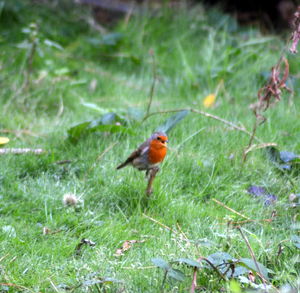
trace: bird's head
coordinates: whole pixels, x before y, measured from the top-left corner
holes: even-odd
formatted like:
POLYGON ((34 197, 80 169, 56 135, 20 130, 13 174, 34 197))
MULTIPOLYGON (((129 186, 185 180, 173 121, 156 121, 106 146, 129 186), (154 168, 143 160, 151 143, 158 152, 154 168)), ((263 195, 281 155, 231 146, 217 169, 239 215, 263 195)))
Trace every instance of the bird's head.
POLYGON ((159 146, 162 146, 167 148, 168 138, 166 134, 162 132, 156 132, 152 134, 151 139, 152 143, 159 146))

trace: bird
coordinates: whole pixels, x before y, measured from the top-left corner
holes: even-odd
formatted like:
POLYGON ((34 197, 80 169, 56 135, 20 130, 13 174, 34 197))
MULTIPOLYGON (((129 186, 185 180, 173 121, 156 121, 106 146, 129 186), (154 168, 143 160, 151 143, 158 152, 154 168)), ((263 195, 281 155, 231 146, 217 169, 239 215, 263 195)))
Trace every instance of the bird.
POLYGON ((155 169, 157 173, 159 169, 158 164, 162 163, 167 153, 167 147, 168 139, 167 135, 163 132, 154 132, 151 136, 134 151, 133 151, 125 161, 115 169, 120 169, 125 167, 131 165, 140 171, 146 171, 146 177, 150 171, 155 169))

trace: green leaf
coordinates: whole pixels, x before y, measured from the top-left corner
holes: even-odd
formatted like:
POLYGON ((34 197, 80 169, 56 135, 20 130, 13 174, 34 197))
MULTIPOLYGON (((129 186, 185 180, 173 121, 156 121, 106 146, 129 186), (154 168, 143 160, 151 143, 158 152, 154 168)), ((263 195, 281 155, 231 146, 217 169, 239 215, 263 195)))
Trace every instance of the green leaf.
POLYGON ((172 269, 169 263, 164 260, 160 258, 152 258, 151 260, 154 265, 167 271, 170 271, 168 270, 172 269))
POLYGON ((165 124, 160 125, 156 130, 157 131, 161 131, 166 133, 170 132, 171 129, 177 125, 175 124, 177 124, 189 114, 191 112, 188 110, 183 110, 168 118, 164 123, 165 124))
POLYGON ((86 130, 90 124, 90 122, 84 122, 79 124, 78 124, 68 129, 68 131, 67 131, 69 139, 73 142, 75 142, 79 140, 79 139, 86 130))
POLYGON ((134 134, 133 130, 121 124, 127 124, 127 121, 119 115, 115 113, 106 113, 100 118, 85 122, 79 124, 72 127, 68 130, 68 137, 71 142, 75 143, 81 138, 85 135, 90 133, 103 132, 115 133, 134 134))
POLYGON ((173 263, 177 263, 186 265, 192 267, 202 268, 203 266, 198 262, 197 261, 186 258, 181 258, 177 259, 171 262, 173 263))
MULTIPOLYGON (((244 266, 245 266, 251 270, 257 273, 259 273, 259 272, 255 263, 252 259, 246 258, 241 258, 243 259, 239 259, 238 264, 244 266)), ((261 263, 257 262, 259 269, 263 277, 267 280, 268 280, 268 272, 267 268, 263 265, 261 263)))
POLYGON ((90 128, 88 128, 88 132, 92 133, 95 132, 102 132, 119 133, 130 134, 134 134, 134 132, 133 130, 121 125, 100 125, 90 128))
POLYGON ((168 272, 168 277, 169 277, 181 282, 185 280, 185 275, 179 270, 171 268, 168 272))
POLYGON ((229 254, 225 252, 216 252, 216 253, 209 255, 207 258, 211 263, 217 266, 220 265, 225 262, 232 261, 234 258, 229 254))

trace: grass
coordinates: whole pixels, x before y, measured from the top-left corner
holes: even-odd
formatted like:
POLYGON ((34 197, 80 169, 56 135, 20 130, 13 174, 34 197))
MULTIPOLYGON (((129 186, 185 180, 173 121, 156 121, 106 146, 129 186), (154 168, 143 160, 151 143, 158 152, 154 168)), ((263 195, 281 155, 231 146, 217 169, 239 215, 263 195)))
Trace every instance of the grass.
MULTIPOLYGON (((15 286, 1 285, 2 292, 64 292, 71 288, 75 292, 98 291, 123 292, 160 292, 163 280, 163 271, 154 267, 150 259, 159 257, 169 261, 183 257, 193 259, 219 252, 226 252, 237 258, 252 258, 239 232, 227 223, 244 219, 214 203, 213 197, 255 221, 242 225, 258 261, 272 271, 270 281, 277 289, 286 284, 299 287, 299 253, 290 238, 299 232, 299 210, 290 208, 288 194, 299 193, 299 176, 295 173, 282 174, 267 159, 263 151, 251 152, 246 163, 242 165, 242 151, 249 139, 246 135, 208 118, 191 113, 170 132, 170 151, 154 183, 155 192, 148 201, 144 194, 146 183, 143 174, 129 168, 117 172, 115 168, 140 143, 165 121, 168 115, 154 115, 142 123, 131 120, 129 127, 134 130, 134 135, 98 133, 87 135, 73 145, 67 138, 67 130, 78 123, 97 118, 103 113, 113 111, 126 116, 129 111, 145 111, 152 82, 152 62, 148 50, 153 49, 156 58, 158 79, 151 111, 184 107, 203 108, 203 97, 213 92, 222 80, 224 85, 217 98, 216 105, 209 112, 251 129, 254 118, 247 105, 255 101, 258 90, 266 80, 271 66, 275 64, 285 43, 279 36, 263 36, 256 27, 239 27, 231 17, 216 10, 205 10, 202 6, 176 14, 165 10, 156 17, 132 17, 127 25, 123 21, 103 38, 77 17, 85 12, 72 9, 70 14, 51 6, 29 5, 29 1, 16 1, 15 6, 6 1, 0 19, 0 66, 2 70, 0 78, 1 134, 11 139, 7 147, 43 148, 47 152, 42 155, 2 155, 0 167, 0 281, 15 286), (33 22, 37 24, 37 51, 33 59, 33 68, 29 86, 24 87, 24 74, 28 61, 30 34, 21 32, 33 22), (245 191, 251 185, 262 186, 279 198, 276 204, 266 207, 245 191), (65 193, 75 193, 85 203, 76 208, 63 206, 62 199, 65 193), (146 240, 134 245, 119 258, 114 255, 126 240, 146 240), (75 256, 75 248, 83 237, 96 242, 96 247, 83 247, 80 256, 75 256), (96 278, 113 278, 122 282, 105 283, 102 287, 82 282, 96 278), (150 216, 178 233, 173 233, 144 216, 150 216), (100 112, 84 106, 83 102, 96 104, 100 112), (260 221, 269 218, 274 210, 277 215, 271 223, 260 221), (177 148, 184 140, 202 128, 203 130, 177 148), (177 224, 191 241, 184 241, 177 224), (44 226, 56 233, 43 235, 44 226), (71 160, 70 164, 56 164, 62 160, 71 160), (278 257, 279 244, 285 248, 278 257), (10 133, 3 133, 3 129, 9 129, 10 133)), ((291 69, 291 83, 294 89, 294 99, 289 104, 287 94, 277 105, 266 112, 267 122, 258 129, 257 136, 265 142, 276 142, 281 150, 299 152, 298 75, 299 62, 297 56, 288 56, 291 69)), ((219 276, 210 269, 203 269, 198 272, 197 285, 207 292, 231 291, 230 282, 220 281, 219 276)), ((187 277, 181 283, 168 278, 164 286, 164 292, 187 292, 191 286, 192 274, 191 269, 180 265, 174 267, 183 271, 187 277)), ((241 283, 241 288, 249 286, 241 283)))

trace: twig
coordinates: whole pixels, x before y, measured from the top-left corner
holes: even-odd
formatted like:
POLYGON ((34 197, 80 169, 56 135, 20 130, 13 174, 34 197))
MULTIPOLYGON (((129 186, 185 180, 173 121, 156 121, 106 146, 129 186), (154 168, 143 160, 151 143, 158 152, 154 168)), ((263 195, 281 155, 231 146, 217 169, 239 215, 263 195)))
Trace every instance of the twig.
POLYGON ((153 77, 152 84, 150 89, 149 98, 149 102, 147 108, 146 114, 145 118, 146 117, 149 115, 152 102, 154 93, 155 86, 157 77, 156 64, 154 53, 152 49, 149 52, 149 53, 152 58, 152 69, 153 77))
POLYGON ((275 147, 278 145, 275 143, 264 143, 262 144, 253 144, 249 147, 244 150, 244 154, 246 155, 250 152, 254 150, 260 149, 272 146, 275 147))
MULTIPOLYGON (((252 133, 246 129, 237 125, 218 116, 205 112, 204 111, 191 108, 183 108, 179 109, 175 109, 162 111, 153 112, 146 115, 143 120, 144 121, 150 117, 154 115, 162 114, 166 114, 171 113, 183 111, 190 111, 218 121, 223 123, 224 124, 228 125, 236 130, 240 131, 246 134, 251 137, 252 135, 252 133)), ((254 139, 259 142, 262 143, 262 141, 258 138, 255 136, 254 135, 254 139)))
POLYGON ((248 219, 250 220, 238 221, 230 221, 219 223, 221 225, 230 225, 228 224, 235 225, 240 225, 253 222, 265 222, 270 223, 274 220, 270 219, 266 219, 258 220, 248 219))
POLYGON ((155 223, 168 230, 174 233, 174 234, 178 234, 178 232, 169 227, 155 219, 143 213, 142 215, 155 223))
POLYGON ((222 279, 226 281, 226 278, 218 269, 213 263, 209 261, 210 260, 204 257, 200 257, 200 258, 196 260, 199 262, 202 260, 203 260, 209 264, 217 273, 222 279))
POLYGON ((197 273, 198 269, 199 268, 195 267, 193 273, 192 285, 191 286, 190 293, 194 293, 197 286, 197 273))
POLYGON ((24 290, 28 290, 28 291, 32 292, 34 291, 24 286, 11 283, 0 283, 0 286, 4 286, 16 288, 24 290))
POLYGON ((248 249, 255 264, 255 265, 259 276, 262 280, 266 291, 266 281, 262 274, 259 266, 253 251, 249 242, 247 238, 243 232, 240 226, 236 227, 241 234, 246 244, 248 249))
POLYGON ((186 235, 183 231, 178 222, 176 224, 178 229, 185 239, 185 240, 189 241, 188 237, 186 235))
POLYGON ((223 203, 214 198, 211 200, 225 208, 233 213, 234 213, 240 216, 245 219, 250 220, 251 220, 250 218, 240 213, 229 207, 223 203))
POLYGON ((251 149, 253 142, 256 132, 258 124, 258 120, 256 115, 255 121, 253 127, 252 133, 250 137, 248 145, 244 151, 243 152, 243 162, 244 164, 247 158, 248 151, 251 149))
POLYGON ((11 154, 25 154, 30 153, 38 155, 41 154, 45 153, 45 150, 41 149, 37 149, 23 148, 1 148, 0 151, 0 155, 11 154))

